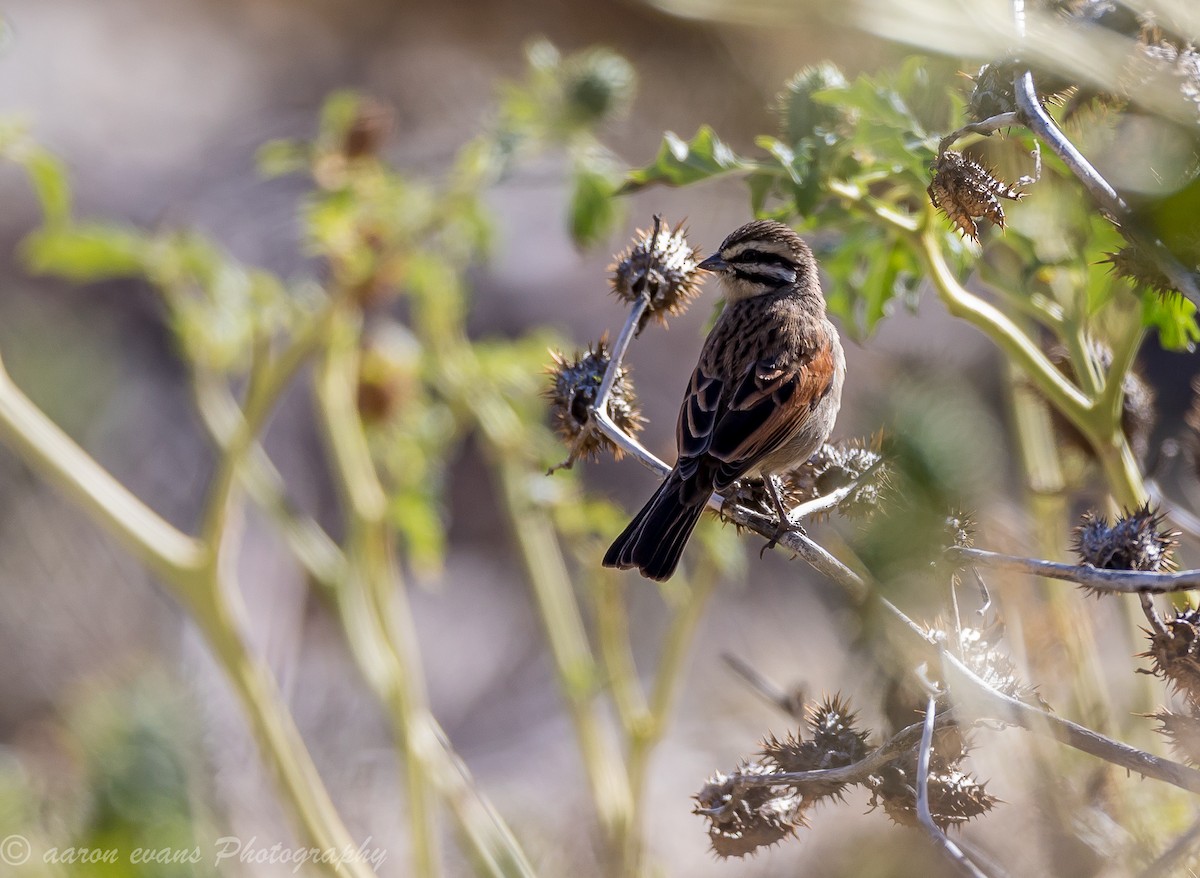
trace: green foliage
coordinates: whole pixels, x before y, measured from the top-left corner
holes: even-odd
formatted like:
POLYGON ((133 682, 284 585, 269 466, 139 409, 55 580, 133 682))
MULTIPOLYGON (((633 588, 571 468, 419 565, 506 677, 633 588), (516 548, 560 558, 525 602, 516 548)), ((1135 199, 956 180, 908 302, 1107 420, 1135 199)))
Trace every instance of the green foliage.
MULTIPOLYGON (((30 139, 26 126, 11 120, 0 120, 0 158, 14 162, 25 170, 43 213, 44 222, 48 225, 60 224, 69 217, 71 209, 71 195, 62 161, 30 139)), ((7 32, 0 18, 0 48, 7 32)))
POLYGON ((747 164, 736 156, 731 149, 718 138, 710 126, 704 125, 698 131, 691 141, 684 141, 672 132, 667 132, 655 160, 648 166, 630 171, 621 189, 622 193, 634 192, 651 185, 684 186, 706 180, 723 173, 748 168, 747 164))
MULTIPOLYGON (((1069 171, 1054 156, 1045 156, 1041 178, 1026 189, 1027 197, 1009 210, 1007 234, 986 234, 980 248, 959 242, 952 230, 933 213, 926 192, 941 135, 958 124, 965 104, 960 77, 948 63, 913 57, 891 70, 847 80, 832 64, 805 68, 788 82, 776 102, 782 116, 779 135, 762 134, 754 141, 764 155, 754 158, 737 155, 706 125, 687 143, 669 131, 652 163, 629 171, 622 192, 636 191, 652 185, 686 186, 733 173, 745 178, 754 214, 781 219, 822 235, 821 253, 830 307, 854 337, 867 338, 898 301, 914 306, 919 282, 925 273, 916 232, 931 225, 960 278, 977 269, 1028 314, 1045 314, 1044 303, 1055 302, 1071 325, 1050 321, 1046 329, 1063 337, 1079 331, 1103 335, 1114 320, 1139 319, 1157 331, 1164 347, 1188 350, 1199 332, 1193 309, 1181 301, 1142 307, 1126 282, 1107 279, 1094 266, 1119 239, 1111 224, 1096 214, 1069 171)), ((1029 138, 993 139, 978 148, 984 157, 1020 175, 1032 172, 1029 138)), ((1163 217, 1186 198, 1181 194, 1163 202, 1163 217)), ((1191 228, 1177 218, 1166 222, 1171 229, 1191 228)))

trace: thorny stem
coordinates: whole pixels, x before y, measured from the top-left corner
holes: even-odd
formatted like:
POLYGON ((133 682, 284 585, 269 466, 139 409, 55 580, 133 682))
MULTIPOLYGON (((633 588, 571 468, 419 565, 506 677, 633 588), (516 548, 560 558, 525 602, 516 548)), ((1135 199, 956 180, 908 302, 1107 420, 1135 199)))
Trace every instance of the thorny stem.
POLYGON ((918 753, 916 807, 918 820, 928 832, 935 843, 946 855, 959 871, 974 878, 988 878, 946 834, 934 821, 929 802, 928 785, 934 733, 937 713, 937 693, 932 693, 928 698, 918 753))
POLYGON ((938 150, 939 158, 956 142, 969 134, 977 134, 988 136, 1001 129, 1019 123, 1018 115, 1014 112, 1005 112, 981 121, 967 124, 948 134, 939 141, 938 150))
POLYGON ((1165 594, 1200 588, 1200 570, 1190 570, 1162 573, 1143 571, 1101 569, 1089 566, 1075 565, 1004 554, 980 549, 954 546, 947 548, 946 553, 950 560, 980 567, 1018 572, 1076 583, 1102 592, 1123 593, 1165 594))
MULTIPOLYGON (((900 730, 862 759, 850 765, 835 768, 804 771, 782 771, 758 773, 735 773, 731 779, 740 787, 774 786, 784 784, 794 787, 801 791, 810 786, 826 787, 831 784, 843 784, 862 783, 891 763, 911 752, 920 742, 924 723, 915 723, 900 730)), ((937 719, 942 727, 953 722, 949 710, 937 719)), ((703 813, 707 813, 707 809, 698 809, 703 813)))

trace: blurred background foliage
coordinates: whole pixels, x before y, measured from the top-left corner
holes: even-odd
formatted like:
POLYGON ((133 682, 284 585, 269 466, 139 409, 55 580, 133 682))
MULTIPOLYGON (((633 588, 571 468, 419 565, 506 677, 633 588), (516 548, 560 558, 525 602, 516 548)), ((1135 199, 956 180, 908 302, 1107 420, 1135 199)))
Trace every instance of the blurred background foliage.
MULTIPOLYGON (((0 348, 14 381, 92 455, 178 529, 241 537, 232 565, 247 608, 233 645, 177 602, 13 454, 0 455, 0 641, 6 670, 0 720, 0 834, 30 837, 35 855, 21 874, 213 874, 212 860, 169 866, 45 864, 50 848, 210 848, 223 835, 303 847, 309 843, 255 748, 255 700, 239 703, 222 673, 238 643, 265 660, 351 835, 388 851, 380 875, 565 873, 894 875, 950 873, 921 836, 856 807, 819 809, 803 838, 749 861, 713 863, 691 800, 706 775, 795 724, 760 701, 719 660, 732 651, 787 687, 852 693, 869 729, 888 730, 893 662, 871 625, 817 576, 708 521, 677 580, 658 589, 597 568, 598 557, 650 482, 633 464, 608 461, 544 475, 566 455, 546 416, 548 348, 568 355, 620 326, 623 308, 605 293, 608 255, 655 212, 689 223, 691 243, 707 252, 753 212, 793 222, 814 244, 832 311, 852 345, 841 437, 886 433, 894 512, 811 529, 832 550, 871 571, 899 604, 930 620, 947 609, 946 577, 929 570, 950 507, 974 509, 987 545, 1057 559, 1082 508, 1142 501, 1149 481, 1180 504, 1198 497, 1188 421, 1196 306, 1102 262, 1125 245, 1055 157, 1042 148, 1039 179, 973 242, 933 209, 926 192, 942 137, 1005 99, 980 92, 980 64, 1007 62, 1015 40, 1008 3, 847 3, 832 14, 808 3, 462 4, 435 10, 369 0, 352 4, 191 1, 169 15, 138 0, 119 0, 104 12, 68 1, 10 4, 0 39, 2 242, 0 348), (236 456, 247 508, 213 508, 210 486, 236 456), (1117 403, 1085 418, 1043 368, 1053 360, 1085 397, 1117 403), (460 789, 431 738, 443 734, 475 779, 460 789), (1158 401, 1129 414, 1135 362, 1158 401), (1007 335, 962 307, 980 299, 998 307, 1007 335)), ((1041 81, 1080 85, 1052 102, 1053 112, 1182 262, 1196 266, 1197 132, 1185 47, 1200 31, 1190 6, 1162 0, 1120 8, 1153 13, 1166 35, 1036 7, 1027 50, 1041 81), (1165 70, 1140 75, 1133 58, 1158 40, 1177 47, 1165 70)), ((1016 874, 1119 875, 1152 858, 1191 820, 1192 801, 1024 736, 984 732, 974 762, 1006 804, 968 831, 1016 874)), ((1017 580, 992 589, 1022 671, 1060 712, 1140 747, 1163 750, 1145 717, 1167 695, 1133 671, 1140 645, 1124 607, 1017 580)), ((701 304, 632 348, 647 446, 670 458, 676 404, 711 309, 701 304)), ((1034 172, 1033 139, 1018 128, 961 145, 1008 184, 1034 172)), ((289 874, 292 867, 225 863, 221 874, 289 874)))

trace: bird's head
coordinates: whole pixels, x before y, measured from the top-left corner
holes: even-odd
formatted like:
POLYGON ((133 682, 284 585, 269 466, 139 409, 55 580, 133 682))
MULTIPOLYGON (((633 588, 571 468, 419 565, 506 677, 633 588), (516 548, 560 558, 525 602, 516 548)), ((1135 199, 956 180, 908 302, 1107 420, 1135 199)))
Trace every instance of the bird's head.
POLYGON ((809 247, 790 226, 771 220, 759 220, 744 225, 727 236, 716 252, 701 262, 698 267, 719 274, 722 278, 727 299, 733 301, 794 288, 802 292, 812 290, 819 294, 815 260, 809 247))

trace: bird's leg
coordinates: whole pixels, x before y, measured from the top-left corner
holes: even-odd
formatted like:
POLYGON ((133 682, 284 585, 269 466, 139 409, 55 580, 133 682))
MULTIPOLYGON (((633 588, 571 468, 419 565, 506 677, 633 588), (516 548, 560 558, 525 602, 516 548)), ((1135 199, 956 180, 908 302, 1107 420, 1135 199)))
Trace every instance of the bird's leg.
POLYGON ((789 515, 781 496, 782 484, 775 474, 764 474, 764 481, 767 491, 775 507, 779 520, 777 528, 772 537, 760 552, 760 559, 766 551, 774 548, 782 536, 787 533, 791 526, 789 515))

